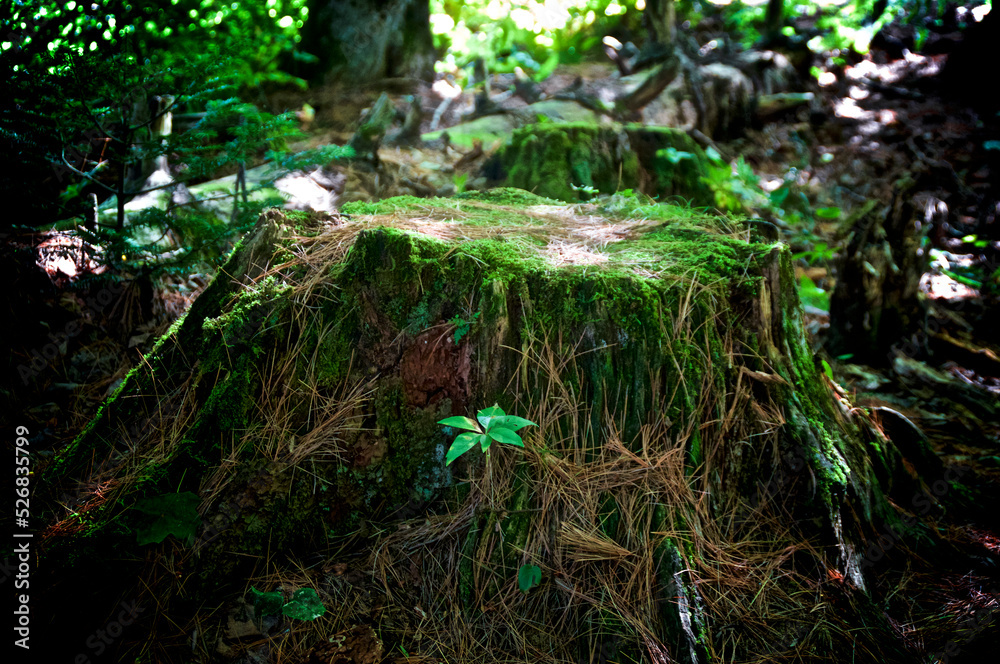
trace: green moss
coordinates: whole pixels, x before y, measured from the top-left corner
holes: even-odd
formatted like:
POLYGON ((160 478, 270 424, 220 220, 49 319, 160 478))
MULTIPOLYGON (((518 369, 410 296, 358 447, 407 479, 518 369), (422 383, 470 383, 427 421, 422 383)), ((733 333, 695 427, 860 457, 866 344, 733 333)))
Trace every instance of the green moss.
POLYGON ((561 201, 543 197, 525 190, 512 187, 502 187, 483 191, 471 191, 458 194, 452 198, 459 200, 474 200, 497 205, 523 207, 541 205, 560 205, 561 201))
POLYGON ((704 179, 708 173, 707 159, 699 146, 684 132, 670 128, 635 125, 605 125, 581 122, 532 125, 515 131, 501 158, 509 185, 529 190, 549 198, 571 202, 589 198, 587 191, 610 193, 626 189, 637 189, 664 200, 675 197, 699 205, 712 206, 714 198, 704 179))

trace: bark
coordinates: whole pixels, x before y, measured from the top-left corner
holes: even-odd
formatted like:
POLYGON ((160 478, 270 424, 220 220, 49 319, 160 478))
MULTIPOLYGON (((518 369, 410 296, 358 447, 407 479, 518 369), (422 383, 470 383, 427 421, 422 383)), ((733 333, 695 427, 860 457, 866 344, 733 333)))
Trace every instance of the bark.
POLYGON ((675 0, 650 0, 647 4, 642 16, 652 42, 665 46, 672 44, 676 35, 676 11, 675 0))
POLYGON ((854 360, 884 366, 893 359, 893 346, 905 342, 922 330, 926 313, 919 297, 920 278, 928 267, 929 256, 921 245, 931 219, 920 213, 914 204, 915 184, 910 179, 897 185, 890 205, 886 209, 872 203, 865 207, 847 227, 852 229, 846 248, 837 265, 837 282, 830 301, 831 332, 826 346, 832 355, 854 354, 854 360))
POLYGON ((367 83, 384 78, 410 77, 428 81, 432 79, 435 56, 430 28, 428 0, 311 0, 309 18, 303 30, 302 50, 318 57, 319 61, 306 73, 314 80, 341 80, 353 83, 367 83))
POLYGON ((783 24, 784 14, 784 0, 769 0, 765 18, 765 27, 763 37, 766 42, 772 42, 779 36, 783 24))

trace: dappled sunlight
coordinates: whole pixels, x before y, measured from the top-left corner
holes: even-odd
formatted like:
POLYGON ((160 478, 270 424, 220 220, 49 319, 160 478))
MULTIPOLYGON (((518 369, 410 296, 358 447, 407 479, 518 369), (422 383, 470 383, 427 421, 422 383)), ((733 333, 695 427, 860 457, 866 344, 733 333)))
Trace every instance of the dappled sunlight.
POLYGON ((86 243, 72 231, 51 231, 38 246, 38 264, 52 280, 68 279, 72 280, 85 273, 100 274, 106 270, 106 265, 100 259, 102 252, 86 243))

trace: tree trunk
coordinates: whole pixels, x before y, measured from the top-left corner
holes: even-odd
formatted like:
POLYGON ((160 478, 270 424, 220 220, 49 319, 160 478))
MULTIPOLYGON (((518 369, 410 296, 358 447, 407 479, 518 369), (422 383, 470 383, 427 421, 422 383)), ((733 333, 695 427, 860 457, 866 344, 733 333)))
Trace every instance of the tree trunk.
POLYGON ((920 279, 928 267, 929 257, 922 244, 933 216, 919 211, 914 204, 915 182, 909 179, 896 185, 891 204, 885 208, 872 203, 864 207, 854 220, 844 226, 852 229, 847 245, 837 265, 837 280, 830 304, 831 327, 826 347, 832 355, 852 354, 855 361, 884 366, 892 362, 894 354, 893 348, 901 343, 908 349, 907 354, 922 353, 925 340, 913 345, 921 335, 926 313, 919 296, 920 279))
POLYGON ((780 34, 783 23, 784 0, 769 0, 766 13, 764 31, 763 36, 765 43, 772 43, 780 34))
POLYGON ((674 41, 676 34, 676 13, 675 0, 650 0, 643 11, 643 20, 652 41, 663 46, 670 46, 674 41))
POLYGON ((367 83, 383 78, 408 77, 432 81, 435 56, 430 28, 428 0, 309 0, 309 17, 302 31, 301 50, 319 57, 319 61, 306 72, 314 81, 341 80, 352 83, 367 83))

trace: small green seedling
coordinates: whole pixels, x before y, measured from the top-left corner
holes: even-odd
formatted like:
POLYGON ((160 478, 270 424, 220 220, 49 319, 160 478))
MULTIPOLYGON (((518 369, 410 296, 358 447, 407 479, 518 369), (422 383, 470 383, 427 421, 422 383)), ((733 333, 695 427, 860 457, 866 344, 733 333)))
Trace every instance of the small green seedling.
POLYGON ((456 326, 453 336, 456 346, 462 338, 468 333, 473 323, 478 319, 480 312, 475 312, 468 321, 467 320, 457 315, 456 315, 446 323, 456 326))
POLYGON ((446 454, 446 465, 449 465, 456 459, 479 443, 483 452, 488 454, 489 446, 495 441, 524 448, 523 441, 516 431, 527 426, 537 426, 536 424, 520 417, 505 414, 498 404, 479 411, 477 415, 478 422, 467 417, 461 416, 450 417, 437 422, 440 424, 466 430, 466 432, 458 435, 446 454))

